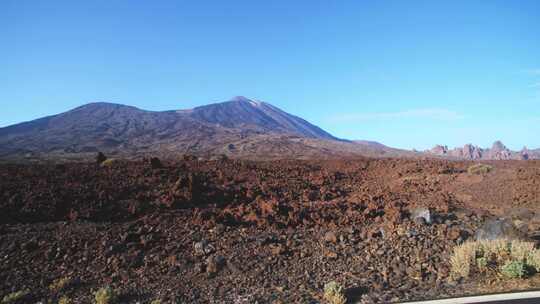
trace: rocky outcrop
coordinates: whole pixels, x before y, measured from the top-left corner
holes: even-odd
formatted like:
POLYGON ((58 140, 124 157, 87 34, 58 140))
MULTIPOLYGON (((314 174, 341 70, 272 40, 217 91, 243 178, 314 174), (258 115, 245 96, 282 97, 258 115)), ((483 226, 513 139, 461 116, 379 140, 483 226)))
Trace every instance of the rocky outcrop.
POLYGON ((447 146, 437 145, 430 150, 428 152, 433 154, 440 155, 446 155, 448 152, 448 148, 447 146))
POLYGON ((475 146, 471 144, 466 144, 462 149, 458 149, 455 154, 459 157, 469 159, 473 159, 473 160, 482 158, 483 152, 482 148, 475 146))
POLYGON ((425 152, 427 153, 452 158, 471 160, 508 160, 512 159, 523 160, 540 158, 540 154, 532 154, 526 147, 522 150, 518 152, 509 150, 500 140, 493 143, 492 147, 488 149, 484 149, 478 146, 470 144, 467 144, 462 147, 458 147, 450 150, 447 146, 437 145, 433 148, 425 152))
POLYGON ((493 143, 492 147, 488 152, 488 158, 491 159, 500 160, 513 159, 515 153, 511 151, 500 141, 497 141, 493 143))

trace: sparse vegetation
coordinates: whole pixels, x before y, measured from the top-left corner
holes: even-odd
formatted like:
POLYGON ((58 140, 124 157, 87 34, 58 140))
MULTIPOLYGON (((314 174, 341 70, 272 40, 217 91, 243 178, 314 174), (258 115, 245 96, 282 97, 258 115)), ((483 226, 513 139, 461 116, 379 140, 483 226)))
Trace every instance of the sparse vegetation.
POLYGON ((118 162, 118 160, 114 158, 109 158, 107 159, 102 162, 101 161, 101 166, 104 167, 110 167, 116 163, 118 162))
POLYGON ((58 304, 71 304, 72 302, 70 298, 66 296, 63 296, 59 299, 58 304))
POLYGON ((493 167, 489 165, 483 164, 476 164, 469 167, 468 166, 467 172, 470 174, 486 174, 492 171, 493 167))
POLYGON ((22 290, 20 291, 14 292, 4 296, 2 299, 1 304, 10 304, 20 300, 24 298, 29 295, 29 291, 27 290, 22 290))
POLYGON ((324 299, 330 304, 345 304, 347 300, 345 296, 344 290, 343 287, 334 281, 332 281, 326 284, 325 283, 324 292, 324 299))
POLYGON ((521 278, 526 274, 525 267, 525 263, 522 261, 513 260, 511 261, 507 261, 501 268, 501 273, 505 276, 509 278, 521 278))
POLYGON ((52 282, 49 286, 49 290, 53 292, 58 292, 62 290, 68 286, 71 282, 72 281, 70 277, 61 277, 63 278, 59 278, 52 282))
POLYGON ((529 254, 527 257, 527 262, 526 260, 527 265, 533 268, 536 272, 540 272, 540 254, 539 250, 535 250, 534 253, 529 254))
POLYGON ((110 286, 106 286, 99 289, 95 292, 95 300, 96 304, 109 304, 113 303, 116 299, 116 295, 114 291, 110 286))
POLYGON ((487 269, 488 262, 486 257, 481 257, 476 259, 476 264, 480 272, 485 272, 487 269))
POLYGON ((496 240, 476 241, 469 241, 455 247, 450 260, 451 268, 451 276, 453 279, 470 277, 474 272, 483 273, 489 271, 498 273, 508 278, 521 278, 531 273, 540 271, 540 250, 534 248, 534 243, 517 240, 511 241, 503 239, 496 240))
POLYGON ((150 302, 152 303, 149 304, 161 304, 161 300, 157 299, 156 299, 150 302))

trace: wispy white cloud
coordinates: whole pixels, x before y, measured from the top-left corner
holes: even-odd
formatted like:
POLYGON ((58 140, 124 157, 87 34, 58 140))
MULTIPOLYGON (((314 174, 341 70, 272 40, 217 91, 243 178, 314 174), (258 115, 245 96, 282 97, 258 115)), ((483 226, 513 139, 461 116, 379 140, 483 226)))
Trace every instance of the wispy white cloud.
POLYGON ((527 74, 540 75, 540 68, 532 68, 534 69, 528 69, 522 71, 527 74))
POLYGON ((416 109, 394 112, 356 113, 339 114, 330 117, 330 120, 336 122, 368 121, 379 120, 406 119, 415 118, 419 118, 443 121, 455 121, 463 118, 463 115, 451 110, 440 108, 427 108, 425 109, 416 109))

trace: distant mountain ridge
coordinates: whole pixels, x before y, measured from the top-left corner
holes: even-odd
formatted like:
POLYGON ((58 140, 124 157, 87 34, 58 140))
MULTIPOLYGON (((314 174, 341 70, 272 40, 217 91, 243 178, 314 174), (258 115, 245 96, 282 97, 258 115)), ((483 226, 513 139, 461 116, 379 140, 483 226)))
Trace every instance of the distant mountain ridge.
POLYGON ((509 160, 513 159, 517 160, 540 159, 540 149, 530 150, 525 147, 520 151, 512 151, 505 146, 500 140, 493 143, 492 148, 482 148, 471 144, 467 144, 462 147, 458 147, 450 150, 447 146, 437 145, 432 149, 425 151, 426 153, 441 156, 469 160, 509 160))
POLYGON ((182 154, 207 155, 223 154, 235 157, 260 158, 292 158, 335 157, 361 155, 372 156, 399 156, 410 152, 390 148, 373 142, 365 144, 342 140, 301 118, 287 113, 268 103, 240 96, 224 102, 206 105, 186 110, 156 111, 148 111, 125 105, 102 102, 89 103, 66 112, 6 127, 0 129, 0 158, 22 157, 27 158, 52 158, 75 157, 100 151, 116 155, 127 156, 146 154, 159 155, 167 157, 182 154))
POLYGON ((238 96, 224 102, 205 105, 186 110, 148 111, 131 106, 104 102, 90 103, 59 114, 0 128, 0 159, 76 159, 92 157, 98 150, 117 157, 132 157, 150 155, 164 157, 175 157, 186 154, 208 157, 224 154, 231 157, 261 159, 300 158, 336 158, 362 156, 375 157, 438 157, 471 160, 494 159, 540 159, 540 149, 534 150, 511 151, 498 141, 488 150, 470 144, 454 149, 439 145, 428 151, 420 152, 395 149, 374 141, 358 140, 351 141, 340 139, 299 117, 288 113, 266 102, 238 96))

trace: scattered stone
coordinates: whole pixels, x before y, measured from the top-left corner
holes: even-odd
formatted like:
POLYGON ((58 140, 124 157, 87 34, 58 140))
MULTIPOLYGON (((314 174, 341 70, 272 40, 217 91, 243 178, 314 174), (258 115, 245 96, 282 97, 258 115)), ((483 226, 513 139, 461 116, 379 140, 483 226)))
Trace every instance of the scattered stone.
POLYGON ((324 238, 325 241, 331 243, 337 243, 337 238, 335 233, 330 231, 325 233, 324 238))
POLYGON ((514 220, 513 223, 514 227, 522 234, 525 235, 528 233, 528 224, 525 222, 521 220, 517 219, 518 220, 514 220))
POLYGON ((273 255, 279 255, 283 254, 287 251, 284 245, 280 244, 272 244, 274 245, 270 245, 271 251, 273 255))
POLYGON ((425 223, 430 224, 431 224, 432 220, 431 217, 431 213, 429 209, 427 208, 421 207, 417 207, 419 208, 414 208, 411 212, 411 217, 416 223, 416 219, 421 218, 423 218, 425 223))
MULTIPOLYGON (((72 275, 83 277, 84 284, 66 293, 77 303, 90 302, 91 288, 107 285, 129 292, 144 292, 151 299, 177 303, 231 302, 241 297, 244 303, 280 301, 284 303, 314 303, 321 300, 320 292, 328 280, 338 280, 348 286, 362 286, 358 298, 348 300, 355 304, 364 293, 376 303, 415 300, 444 293, 450 295, 467 291, 460 282, 455 288, 447 284, 449 277, 449 257, 453 247, 478 231, 482 219, 475 208, 474 213, 458 212, 453 202, 458 201, 460 208, 483 207, 445 192, 448 180, 469 182, 471 177, 454 173, 432 179, 443 161, 386 160, 319 162, 280 161, 264 163, 230 160, 219 162, 170 161, 168 169, 151 171, 147 162, 126 161, 103 171, 92 164, 67 164, 61 171, 50 172, 50 165, 1 166, 2 192, 0 219, 0 264, 9 271, 0 272, 0 281, 4 283, 3 294, 28 288, 44 299, 57 299, 47 288, 50 280, 72 275), (407 204, 413 201, 425 203, 431 220, 429 226, 425 216, 412 217, 407 204), (409 186, 387 190, 398 174, 414 177, 409 186), (122 202, 147 203, 146 208, 137 208, 137 212, 127 212, 122 202), (315 200, 303 199, 312 189, 322 189, 315 200), (79 215, 70 222, 65 222, 71 209, 79 215), (135 290, 137 286, 147 286, 144 291, 135 290), (254 221, 246 221, 247 215, 253 215, 254 221), (451 207, 452 213, 440 211, 451 207)), ((512 187, 525 184, 529 189, 527 195, 516 196, 515 202, 535 202, 537 181, 534 176, 512 181, 512 187)), ((534 218, 523 212, 511 219, 518 230, 533 222, 534 218)), ((456 161, 455 167, 466 166, 456 161)))
POLYGON ((414 217, 414 222, 418 225, 426 225, 427 223, 425 218, 423 217, 416 217, 415 219, 414 217))
POLYGON ((475 233, 475 240, 491 240, 503 238, 510 239, 521 239, 525 237, 513 224, 510 220, 506 219, 490 219, 485 222, 475 233))
POLYGON ((462 235, 462 231, 460 227, 456 226, 452 226, 448 231, 447 236, 450 240, 455 241, 457 241, 462 235))
POLYGON ((150 164, 152 169, 159 169, 163 168, 163 166, 159 158, 155 157, 152 157, 150 160, 150 164))
POLYGON ((38 248, 38 244, 35 240, 31 240, 23 244, 23 249, 27 251, 33 251, 37 249, 38 248))
POLYGON ((225 258, 219 255, 215 255, 217 256, 211 256, 207 258, 206 263, 207 264, 206 271, 209 275, 213 275, 219 272, 226 262, 225 258))
POLYGON ((533 231, 535 232, 540 231, 540 213, 536 214, 532 217, 532 218, 527 221, 528 225, 528 229, 529 231, 533 231))
POLYGON ((195 255, 198 256, 202 256, 210 254, 214 252, 215 250, 213 246, 206 241, 204 240, 197 242, 193 245, 195 255))

